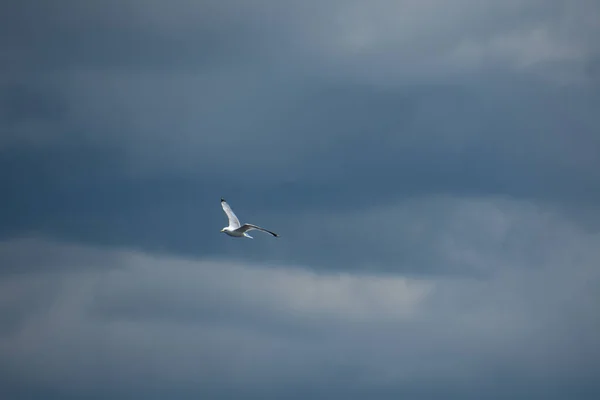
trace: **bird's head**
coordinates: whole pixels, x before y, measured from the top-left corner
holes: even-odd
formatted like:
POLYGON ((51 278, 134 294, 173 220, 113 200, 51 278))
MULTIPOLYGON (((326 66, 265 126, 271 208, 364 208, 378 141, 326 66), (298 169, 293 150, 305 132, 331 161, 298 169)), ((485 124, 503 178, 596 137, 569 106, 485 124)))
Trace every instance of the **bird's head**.
POLYGON ((220 232, 225 232, 225 229, 227 228, 222 228, 220 232))

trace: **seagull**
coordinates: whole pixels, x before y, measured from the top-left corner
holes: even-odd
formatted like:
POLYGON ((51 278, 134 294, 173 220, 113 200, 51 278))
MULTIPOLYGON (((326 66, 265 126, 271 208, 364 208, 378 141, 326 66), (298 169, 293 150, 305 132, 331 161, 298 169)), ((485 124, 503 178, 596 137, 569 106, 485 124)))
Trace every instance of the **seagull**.
POLYGON ((223 228, 221 231, 232 237, 244 237, 252 239, 254 238, 246 233, 246 232, 250 230, 258 230, 266 232, 276 237, 280 236, 275 233, 261 227, 251 224, 247 224, 241 225, 238 219, 228 204, 225 199, 221 198, 221 205, 228 218, 229 226, 223 228))

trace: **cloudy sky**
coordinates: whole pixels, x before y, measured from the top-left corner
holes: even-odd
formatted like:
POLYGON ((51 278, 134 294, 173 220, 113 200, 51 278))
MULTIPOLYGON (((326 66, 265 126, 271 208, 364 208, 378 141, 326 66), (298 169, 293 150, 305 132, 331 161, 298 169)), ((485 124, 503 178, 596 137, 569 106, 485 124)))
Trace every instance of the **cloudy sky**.
POLYGON ((0 395, 4 399, 249 399, 596 399, 600 397, 600 46, 600 3, 594 0, 326 0, 316 1, 118 0, 13 0, 0 5, 0 395), (242 220, 279 232, 280 239, 256 232, 254 240, 233 239, 218 232, 227 222, 218 202, 224 196, 242 220))

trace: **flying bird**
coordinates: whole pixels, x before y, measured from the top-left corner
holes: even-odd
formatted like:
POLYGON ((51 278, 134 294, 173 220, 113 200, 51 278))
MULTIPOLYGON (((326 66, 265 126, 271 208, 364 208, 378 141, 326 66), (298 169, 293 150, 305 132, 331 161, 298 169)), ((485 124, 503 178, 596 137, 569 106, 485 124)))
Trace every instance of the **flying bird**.
POLYGON ((266 232, 276 237, 280 236, 275 233, 261 227, 251 224, 245 224, 241 225, 238 219, 228 204, 225 199, 221 198, 221 205, 224 211, 228 218, 229 225, 220 230, 230 236, 235 237, 244 237, 252 239, 254 238, 245 232, 252 230, 258 230, 266 232))

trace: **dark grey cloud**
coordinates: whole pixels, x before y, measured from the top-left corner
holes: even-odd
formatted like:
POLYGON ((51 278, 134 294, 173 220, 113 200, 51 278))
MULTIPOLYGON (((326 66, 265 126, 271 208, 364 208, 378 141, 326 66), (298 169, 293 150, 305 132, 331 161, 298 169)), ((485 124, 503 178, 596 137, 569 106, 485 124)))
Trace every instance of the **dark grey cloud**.
MULTIPOLYGON (((451 12, 442 26, 425 23, 436 19, 435 6, 449 11, 444 3, 406 3, 401 13, 410 25, 391 24, 387 15, 398 11, 396 4, 379 3, 369 9, 360 4, 323 3, 318 17, 306 7, 258 4, 224 7, 216 3, 179 3, 167 11, 158 3, 129 2, 116 9, 112 2, 86 8, 72 2, 46 10, 21 3, 6 13, 7 26, 16 33, 3 39, 11 43, 18 69, 6 75, 2 101, 3 148, 0 159, 7 195, 1 199, 2 237, 33 232, 64 239, 199 256, 229 254, 275 257, 259 246, 232 251, 214 232, 224 223, 217 200, 225 195, 247 219, 260 219, 293 239, 277 257, 307 264, 326 259, 333 268, 359 268, 369 260, 383 270, 396 268, 397 247, 389 247, 363 253, 359 234, 345 236, 335 247, 324 244, 336 240, 317 233, 310 240, 295 227, 296 217, 276 218, 287 210, 302 216, 354 212, 430 196, 501 196, 541 202, 590 216, 600 200, 600 147, 596 109, 600 104, 594 81, 582 81, 575 67, 565 87, 562 77, 539 74, 547 58, 586 61, 595 54, 594 42, 578 40, 575 53, 561 54, 563 44, 597 28, 585 22, 567 33, 561 26, 570 26, 594 4, 547 2, 517 2, 451 12), (494 63, 495 57, 523 57, 522 41, 541 62, 494 63), (215 64, 207 65, 169 56, 169 51, 182 56, 190 52, 177 46, 196 46, 197 57, 209 57, 215 64), (468 65, 454 64, 434 46, 454 48, 468 65), (347 49, 347 35, 366 36, 360 50, 347 49), (481 63, 471 61, 473 51, 485 51, 494 56, 481 63), (446 72, 420 65, 432 57, 446 72), (425 43, 430 45, 427 58, 412 48, 425 43), (365 60, 373 62, 363 72, 342 66, 363 65, 365 60), (228 53, 236 62, 225 61, 214 53, 228 53), (410 26, 415 39, 400 39, 410 26), (382 48, 403 59, 382 57, 382 48), (387 65, 398 66, 398 74, 388 70, 387 65), (227 46, 235 41, 244 51, 227 46), (375 82, 369 74, 374 70, 379 74, 375 82)), ((425 252, 405 260, 417 271, 435 270, 425 252)))
MULTIPOLYGON (((503 196, 540 202, 571 210, 594 209, 600 200, 598 142, 593 105, 598 102, 591 94, 555 89, 533 88, 495 89, 431 87, 384 92, 353 85, 302 89, 303 95, 296 94, 286 111, 274 110, 272 119, 245 129, 244 136, 233 128, 207 132, 199 130, 181 138, 165 124, 185 118, 177 113, 159 118, 165 123, 160 136, 145 136, 145 131, 133 131, 130 136, 118 139, 117 123, 99 129, 107 119, 91 116, 84 118, 91 130, 105 131, 110 138, 98 136, 100 143, 77 143, 82 137, 49 147, 19 148, 4 152, 2 165, 9 195, 3 198, 3 234, 8 237, 15 232, 40 231, 48 235, 89 242, 132 245, 152 251, 163 250, 196 255, 221 254, 225 246, 217 231, 225 222, 217 200, 224 195, 246 220, 261 221, 294 240, 287 256, 292 261, 322 260, 327 250, 337 266, 345 267, 375 256, 374 263, 385 264, 396 259, 385 256, 396 249, 358 254, 338 251, 344 242, 360 253, 361 235, 352 233, 334 248, 325 245, 331 240, 322 237, 329 229, 308 230, 312 239, 301 240, 293 223, 300 215, 356 211, 379 206, 390 207, 407 199, 441 195, 470 196, 503 196), (294 213, 282 219, 275 216, 286 212, 294 213), (229 155, 240 158, 229 163, 229 155), (265 129, 255 135, 253 129, 265 129)), ((262 250, 254 255, 266 257, 262 250)))
MULTIPOLYGON (((600 154, 597 83, 574 66, 592 63, 597 52, 590 35, 598 26, 584 17, 596 8, 595 3, 518 1, 482 7, 466 0, 461 8, 440 2, 395 4, 380 2, 368 8, 359 3, 325 2, 318 8, 261 4, 178 3, 167 11, 160 3, 116 2, 84 7, 73 1, 52 7, 23 2, 7 8, 5 29, 15 31, 5 36, 14 64, 3 78, 1 176, 8 194, 1 199, 2 237, 32 232, 65 239, 203 256, 224 254, 222 238, 213 234, 224 221, 216 200, 225 195, 250 219, 259 218, 297 239, 282 257, 303 263, 326 259, 336 268, 359 268, 367 259, 378 265, 393 265, 395 249, 361 253, 359 241, 349 236, 342 241, 356 251, 341 252, 322 240, 299 240, 294 224, 282 225, 275 216, 291 209, 297 215, 358 211, 431 196, 505 196, 564 208, 566 213, 585 215, 580 221, 593 228, 600 191, 600 154), (207 55, 215 64, 194 63, 184 57, 195 45, 198 58, 207 55), (448 12, 443 24, 432 24, 442 11, 448 12), (389 16, 399 14, 406 24, 392 23, 389 16), (563 64, 560 75, 545 65, 563 64), (217 56, 221 51, 231 56, 231 62, 217 56), (433 61, 439 68, 427 68, 433 61)), ((423 253, 414 268, 420 272, 432 268, 423 253)), ((266 258, 265 252, 245 249, 238 254, 266 258)))
MULTIPOLYGON (((562 397, 578 385, 577 398, 593 398, 598 394, 597 377, 600 367, 596 332, 600 323, 595 310, 598 303, 598 237, 581 230, 567 220, 551 218, 545 225, 551 237, 531 247, 534 254, 543 247, 545 258, 532 260, 528 251, 506 259, 501 232, 538 230, 549 215, 536 207, 517 210, 495 203, 480 208, 463 203, 463 218, 482 225, 492 225, 496 233, 471 231, 496 239, 490 250, 476 243, 467 248, 454 234, 446 244, 448 254, 439 255, 439 263, 458 257, 477 258, 477 264, 491 266, 494 275, 481 279, 436 276, 411 278, 395 275, 310 272, 300 266, 158 257, 127 250, 120 251, 31 241, 7 241, 1 257, 24 260, 23 252, 15 256, 12 249, 45 246, 66 264, 81 265, 79 269, 44 270, 5 277, 2 282, 2 304, 9 310, 19 310, 20 319, 8 318, 2 325, 11 326, 1 337, 2 369, 9 382, 28 382, 32 388, 43 387, 47 396, 69 394, 76 397, 98 390, 103 396, 159 394, 171 394, 186 398, 198 395, 226 394, 231 397, 280 396, 329 398, 333 395, 359 398, 369 392, 386 399, 400 392, 430 398, 447 398, 448 394, 469 398, 491 391, 499 398, 511 395, 523 398, 551 396, 562 397), (104 252, 105 269, 87 266, 85 254, 97 261, 99 252, 104 252), (561 241, 562 247, 554 245, 552 236, 561 241)), ((0 386, 24 393, 16 384, 0 386)))
POLYGON ((596 398, 598 392, 597 277, 600 186, 600 105, 598 71, 599 4, 593 0, 413 1, 200 2, 139 0, 88 2, 61 0, 50 3, 27 1, 2 3, 0 15, 0 225, 1 395, 23 398, 117 397, 174 398, 283 398, 479 398, 483 397, 596 398), (240 217, 282 233, 279 240, 259 236, 253 241, 228 240, 218 231, 226 222, 217 200, 226 197, 240 217))

